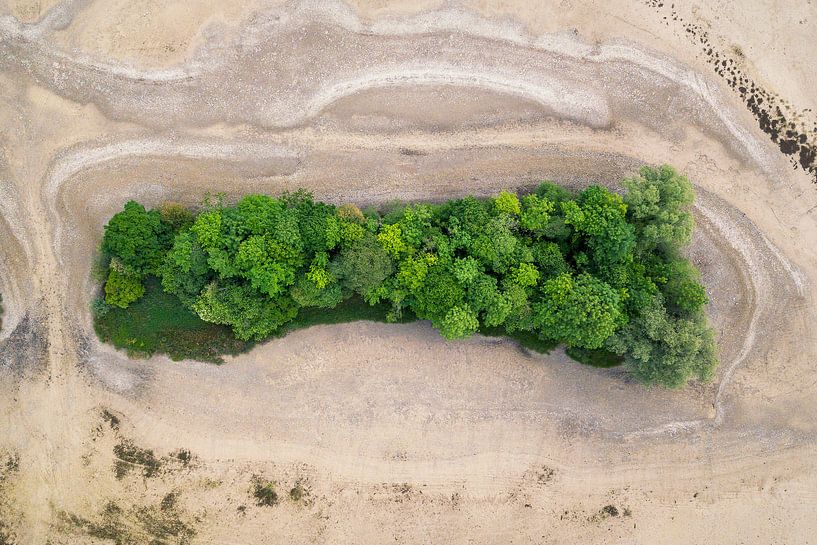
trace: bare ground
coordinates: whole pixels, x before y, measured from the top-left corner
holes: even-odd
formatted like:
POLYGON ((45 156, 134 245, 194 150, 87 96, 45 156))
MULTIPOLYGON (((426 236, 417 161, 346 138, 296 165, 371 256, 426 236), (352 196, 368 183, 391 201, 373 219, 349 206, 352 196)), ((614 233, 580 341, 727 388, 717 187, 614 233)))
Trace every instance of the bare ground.
MULTIPOLYGON (((577 543, 810 543, 817 530, 814 297, 817 192, 804 172, 793 169, 728 86, 706 63, 682 26, 649 2, 571 3, 557 10, 512 2, 461 4, 384 2, 352 7, 333 2, 246 4, 66 1, 59 3, 9 1, 0 7, 0 284, 6 309, 0 340, 0 457, 0 533, 13 543, 97 543, 114 534, 140 544, 163 531, 201 543, 577 543), (376 204, 396 199, 432 200, 530 186, 544 178, 571 185, 613 184, 643 164, 672 162, 696 182, 698 232, 690 252, 707 283, 722 362, 716 382, 675 392, 642 389, 622 372, 584 368, 560 354, 532 355, 509 342, 480 338, 445 344, 429 326, 358 323, 299 331, 219 366, 162 359, 133 361, 94 340, 87 308, 94 289, 89 271, 102 226, 127 198, 153 204, 169 199, 196 204, 208 190, 235 196, 303 187, 330 201, 376 204), (275 507, 259 507, 250 493, 254 476, 275 481, 281 499, 275 507)), ((747 1, 697 9, 678 3, 678 17, 708 25, 715 47, 741 49, 745 71, 802 110, 814 102, 815 65, 797 55, 817 26, 813 7, 780 9, 774 1, 747 1), (745 32, 744 13, 760 13, 777 32, 745 32)))

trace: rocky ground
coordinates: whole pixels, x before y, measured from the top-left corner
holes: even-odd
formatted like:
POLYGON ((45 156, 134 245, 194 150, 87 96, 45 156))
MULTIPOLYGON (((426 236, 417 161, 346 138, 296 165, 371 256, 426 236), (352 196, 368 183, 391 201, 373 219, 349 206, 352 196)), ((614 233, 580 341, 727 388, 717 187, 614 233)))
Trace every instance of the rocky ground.
POLYGON ((817 5, 763 0, 666 4, 658 0, 564 1, 543 6, 527 1, 238 2, 129 0, 0 0, 0 289, 4 310, 0 349, 0 543, 321 543, 812 543, 817 532, 817 387, 814 283, 817 279, 817 189, 812 151, 817 140, 817 67, 809 54, 817 27, 817 5), (426 324, 391 325, 364 323, 314 327, 262 345, 224 365, 129 359, 96 341, 87 308, 96 288, 90 273, 103 224, 126 200, 199 202, 208 191, 228 196, 305 187, 329 202, 373 204, 399 199, 434 200, 527 187, 546 179, 577 187, 597 182, 612 186, 643 164, 666 162, 688 174, 698 189, 696 237, 690 251, 707 284, 722 362, 716 381, 675 392, 640 387, 623 372, 582 367, 557 351, 548 356, 532 355, 510 342, 481 338, 447 344, 426 324), (260 506, 254 491, 273 481, 278 504, 260 506))

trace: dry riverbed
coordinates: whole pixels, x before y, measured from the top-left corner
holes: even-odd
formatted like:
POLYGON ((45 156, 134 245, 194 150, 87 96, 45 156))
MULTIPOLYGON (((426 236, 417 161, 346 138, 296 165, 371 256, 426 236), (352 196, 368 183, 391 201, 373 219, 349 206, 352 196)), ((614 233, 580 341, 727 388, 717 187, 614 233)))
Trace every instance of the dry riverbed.
POLYGON ((0 0, 0 289, 4 308, 0 346, 0 543, 186 543, 809 543, 817 533, 817 371, 817 319, 812 284, 817 281, 817 193, 808 153, 815 140, 817 65, 806 54, 817 31, 817 7, 758 0, 707 3, 614 0, 603 5, 576 0, 547 6, 521 1, 213 2, 0 0), (88 305, 96 289, 90 273, 103 224, 126 200, 199 202, 207 191, 236 196, 304 187, 323 200, 375 205, 397 199, 432 200, 528 187, 545 178, 577 188, 595 182, 612 186, 643 164, 666 162, 691 176, 698 192, 692 259, 703 271, 722 362, 715 382, 678 391, 645 390, 620 371, 582 367, 557 350, 546 356, 529 353, 511 342, 482 338, 446 344, 427 324, 385 325, 364 322, 297 331, 218 366, 156 358, 134 361, 95 340, 88 305), (738 87, 742 76, 796 128, 775 135, 738 87))

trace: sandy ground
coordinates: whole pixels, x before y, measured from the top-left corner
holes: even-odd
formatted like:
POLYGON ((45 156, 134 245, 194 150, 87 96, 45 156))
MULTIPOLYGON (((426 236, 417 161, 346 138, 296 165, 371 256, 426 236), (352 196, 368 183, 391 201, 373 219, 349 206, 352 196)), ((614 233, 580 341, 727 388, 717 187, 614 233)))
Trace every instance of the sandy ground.
POLYGON ((817 27, 817 5, 763 0, 697 3, 623 0, 540 3, 516 1, 213 2, 0 0, 0 288, 5 308, 0 344, 0 542, 31 544, 108 543, 94 523, 116 527, 123 543, 147 543, 162 528, 201 543, 814 543, 817 532, 817 340, 813 285, 817 280, 817 193, 813 178, 772 142, 731 82, 716 71, 707 48, 729 57, 812 142, 814 138, 817 68, 809 53, 817 27), (358 323, 299 331, 218 366, 156 358, 134 361, 95 341, 88 308, 95 289, 90 270, 103 224, 126 200, 199 202, 207 191, 237 195, 305 187, 329 202, 375 204, 401 199, 435 200, 530 186, 545 178, 573 186, 615 183, 645 163, 671 162, 690 176, 698 189, 696 236, 689 254, 704 274, 722 362, 716 381, 675 392, 643 389, 621 372, 581 367, 557 351, 547 356, 530 354, 510 342, 481 338, 446 344, 427 324, 393 325, 358 323), (129 442, 154 451, 159 470, 129 464, 117 479, 115 446, 129 442), (277 482, 278 506, 258 507, 250 493, 254 477, 277 482), (296 501, 288 493, 297 483, 306 493, 296 501))

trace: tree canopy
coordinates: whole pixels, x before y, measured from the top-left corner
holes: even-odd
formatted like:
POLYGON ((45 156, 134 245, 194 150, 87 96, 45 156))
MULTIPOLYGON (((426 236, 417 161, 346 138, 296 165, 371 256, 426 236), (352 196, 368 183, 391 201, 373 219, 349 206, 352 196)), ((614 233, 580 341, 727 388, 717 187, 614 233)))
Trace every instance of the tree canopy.
POLYGON ((150 211, 131 200, 107 224, 101 247, 110 264, 105 286, 106 302, 124 308, 143 295, 142 280, 147 276, 160 277, 162 288, 207 322, 228 325, 240 340, 261 340, 277 332, 306 308, 330 309, 351 298, 361 298, 371 305, 389 305, 391 318, 397 320, 405 313, 430 321, 446 339, 462 339, 486 328, 530 334, 542 340, 561 343, 573 350, 599 350, 621 355, 631 372, 642 382, 678 388, 691 377, 709 380, 717 363, 712 332, 702 311, 708 300, 698 272, 681 251, 690 242, 693 225, 690 209, 694 196, 690 182, 667 166, 642 169, 638 176, 625 180, 622 195, 595 184, 577 192, 546 182, 524 196, 504 191, 494 198, 465 197, 440 204, 401 204, 382 214, 347 204, 340 206, 314 201, 304 190, 279 196, 247 195, 231 206, 210 202, 194 212, 172 203, 150 211))

